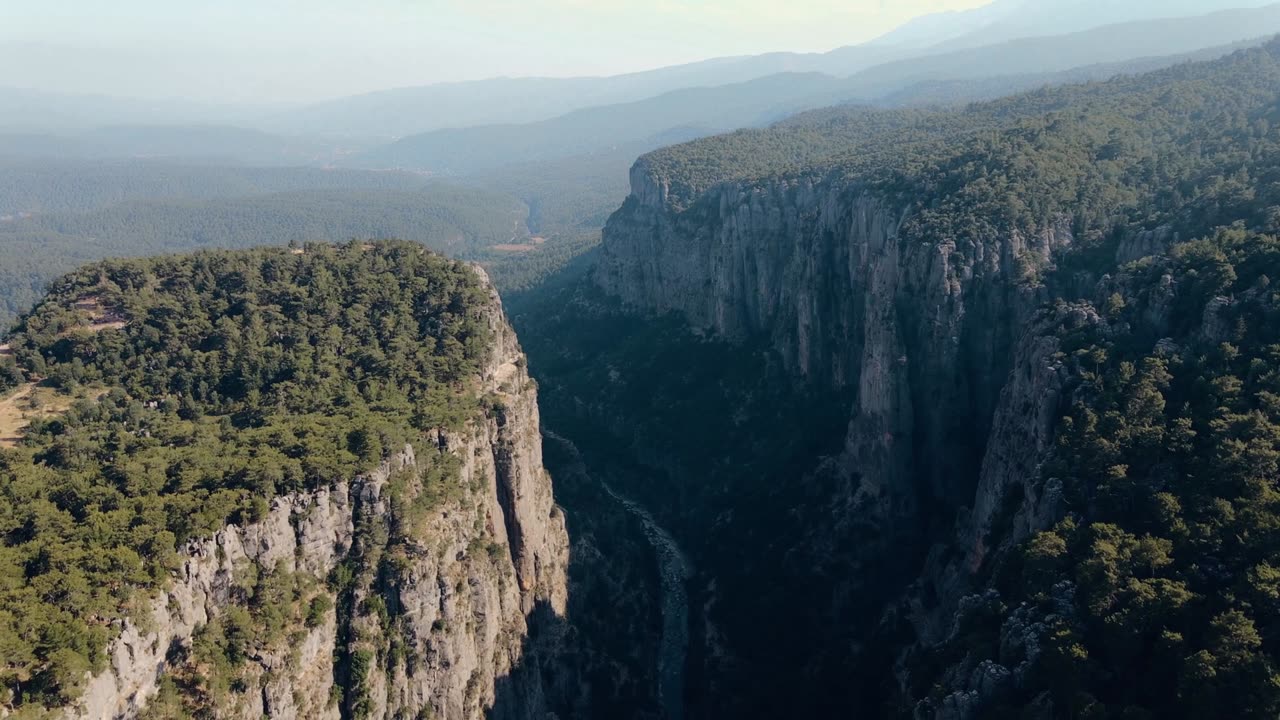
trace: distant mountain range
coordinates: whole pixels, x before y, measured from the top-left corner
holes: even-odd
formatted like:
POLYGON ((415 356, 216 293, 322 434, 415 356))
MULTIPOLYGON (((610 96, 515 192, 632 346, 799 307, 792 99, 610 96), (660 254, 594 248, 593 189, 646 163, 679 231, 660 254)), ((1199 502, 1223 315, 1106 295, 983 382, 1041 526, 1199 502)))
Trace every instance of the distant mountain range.
MULTIPOLYGON (((578 109, 637 101, 682 89, 736 84, 780 73, 820 73, 839 78, 848 77, 887 63, 916 59, 1023 38, 1063 35, 1125 22, 1207 15, 1223 10, 1222 0, 1000 0, 966 13, 943 13, 921 17, 872 42, 821 53, 780 52, 753 56, 721 58, 649 71, 602 78, 509 78, 391 90, 341 99, 280 113, 266 121, 267 128, 282 132, 382 136, 400 136, 443 129, 546 120, 578 109)), ((1108 58, 1072 58, 1073 65, 1088 64, 1206 47, 1274 32, 1267 23, 1250 30, 1238 25, 1223 38, 1222 20, 1211 20, 1208 31, 1216 36, 1192 47, 1180 43, 1175 50, 1100 48, 1108 58)), ((1270 0, 1231 0, 1232 7, 1249 9, 1265 5, 1277 6, 1270 0)), ((989 74, 1033 71, 1029 68, 998 68, 989 74)))
POLYGON ((969 79, 1019 74, 1060 72, 1076 67, 1121 62, 1138 58, 1176 55, 1250 39, 1262 40, 1280 31, 1280 3, 1263 7, 1227 10, 1200 16, 1152 19, 1116 23, 1064 34, 1050 34, 998 41, 978 47, 962 47, 882 64, 849 77, 843 88, 850 98, 875 99, 915 83, 930 81, 969 79))
POLYGON ((722 58, 650 71, 603 78, 507 78, 389 90, 345 98, 279 113, 262 121, 263 127, 282 132, 340 135, 398 137, 427 131, 504 123, 536 122, 584 108, 633 102, 682 89, 741 83, 776 74, 792 72, 817 72, 839 76, 851 74, 883 62, 904 58, 913 53, 907 48, 865 46, 845 48, 822 54, 776 53, 754 56, 722 58))
POLYGON ((1065 35, 1027 38, 882 63, 847 77, 818 73, 785 73, 717 87, 683 89, 632 103, 589 108, 534 123, 514 123, 432 131, 411 136, 367 152, 354 154, 342 162, 353 167, 406 168, 445 174, 467 174, 510 164, 567 157, 639 141, 678 126, 727 129, 762 126, 800 111, 844 103, 903 105, 971 100, 1055 82, 1055 75, 1069 73, 1058 82, 1106 79, 1118 73, 1141 72, 1187 60, 1216 57, 1237 48, 1245 37, 1259 42, 1280 30, 1280 4, 1260 8, 1225 11, 1197 17, 1138 21, 1104 26, 1065 35), (945 84, 949 88, 943 95, 935 92, 945 84))
MULTIPOLYGON (((210 106, 179 101, 141 100, 0 88, 0 131, 67 131, 106 125, 239 125, 287 136, 302 135, 384 142, 429 131, 549 120, 581 109, 637 102, 680 90, 739 84, 783 73, 819 73, 841 79, 869 72, 892 75, 884 66, 899 62, 898 72, 908 72, 912 62, 922 68, 947 66, 929 61, 951 53, 1034 37, 1061 36, 1120 23, 1207 15, 1222 8, 1221 0, 1000 0, 967 12, 939 13, 918 18, 871 42, 820 53, 783 52, 723 58, 609 77, 551 78, 505 78, 385 90, 287 109, 269 110, 262 107, 210 106)), ((1267 19, 1254 21, 1248 11, 1238 16, 1254 26, 1223 33, 1220 26, 1230 21, 1214 20, 1201 44, 1188 47, 1185 42, 1156 47, 1148 33, 1127 37, 1124 42, 1099 48, 1107 57, 1074 56, 1062 63, 1091 64, 1191 50, 1259 36, 1276 30, 1267 19)), ((1032 55, 1033 67, 979 67, 985 76, 1066 69, 1070 64, 1041 67, 1032 55)), ((1269 3, 1263 0, 1230 0, 1233 6, 1252 12, 1269 3)), ((1058 50, 1046 47, 1040 54, 1048 58, 1058 50)))
POLYGON ((411 167, 452 174, 467 173, 508 164, 563 157, 643 139, 678 126, 699 126, 711 131, 766 124, 779 120, 801 107, 811 106, 820 97, 835 99, 826 92, 831 86, 832 77, 815 73, 783 73, 747 82, 708 88, 683 89, 637 102, 578 110, 560 117, 535 123, 498 125, 436 131, 412 136, 370 152, 353 156, 347 163, 365 167, 411 167))
POLYGON ((849 103, 888 106, 956 103, 988 98, 1042 85, 1102 79, 1226 53, 1280 31, 1280 4, 1232 0, 1248 7, 1205 13, 1219 4, 1210 0, 1035 0, 998 0, 975 10, 921 17, 872 42, 821 53, 780 53, 724 58, 605 78, 511 78, 382 91, 283 111, 164 102, 0 89, 0 156, 73 160, 123 158, 206 164, 265 166, 336 166, 372 169, 405 169, 434 175, 495 177, 494 170, 519 165, 524 173, 544 162, 560 177, 578 165, 597 178, 602 157, 625 167, 625 154, 660 147, 663 137, 695 137, 725 130, 763 126, 804 110, 849 103))
MULTIPOLYGON (((975 47, 1021 38, 1073 33, 1109 25, 1152 19, 1184 18, 1205 15, 1228 9, 1249 9, 1274 4, 1273 0, 1173 0, 997 0, 989 5, 948 18, 938 24, 939 32, 954 27, 972 26, 972 30, 947 37, 939 36, 932 49, 942 51, 975 47)), ((913 25, 929 25, 932 16, 927 16, 900 28, 899 32, 910 31, 913 25)))

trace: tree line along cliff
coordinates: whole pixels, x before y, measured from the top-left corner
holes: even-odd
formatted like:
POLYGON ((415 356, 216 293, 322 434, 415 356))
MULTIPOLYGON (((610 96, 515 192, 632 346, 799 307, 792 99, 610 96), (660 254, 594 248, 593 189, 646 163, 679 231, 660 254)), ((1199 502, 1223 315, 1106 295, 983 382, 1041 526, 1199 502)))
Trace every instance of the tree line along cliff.
MULTIPOLYGON (((1277 646, 1268 577, 1278 559, 1272 531, 1277 449, 1274 366, 1277 189, 1280 131, 1275 115, 1280 43, 1155 73, 1030 93, 949 112, 835 109, 804 115, 765 130, 740 132, 660 150, 640 159, 632 173, 632 195, 608 224, 593 282, 635 309, 680 313, 690 325, 738 342, 763 342, 804 383, 853 395, 844 447, 771 493, 771 507, 790 507, 796 519, 761 532, 727 521, 711 529, 702 564, 725 569, 713 585, 726 663, 707 671, 751 712, 849 709, 927 717, 1193 717, 1211 711, 1266 718, 1276 713, 1277 646), (748 542, 757 568, 787 568, 802 578, 803 597, 763 598, 734 566, 748 542), (776 602, 771 612, 805 641, 766 647, 759 628, 730 624, 754 602, 776 602), (770 657, 769 673, 745 672, 733 657, 770 657), (831 684, 856 674, 865 693, 853 698, 831 684), (780 674, 792 692, 776 696, 760 680, 780 674)), ((745 514, 729 489, 695 511, 745 514)), ((655 464, 677 478, 684 457, 655 464)), ((673 519, 694 510, 667 507, 673 519)))

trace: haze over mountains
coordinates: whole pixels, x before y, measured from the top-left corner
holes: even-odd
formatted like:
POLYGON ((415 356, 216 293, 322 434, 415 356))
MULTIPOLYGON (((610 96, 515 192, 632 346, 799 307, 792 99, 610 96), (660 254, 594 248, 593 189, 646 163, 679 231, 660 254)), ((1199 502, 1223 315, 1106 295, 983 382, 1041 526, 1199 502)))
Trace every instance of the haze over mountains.
MULTIPOLYGON (((1027 38, 1060 36, 1110 25, 1143 20, 1195 17, 1230 9, 1275 6, 1259 0, 1197 0, 1113 2, 1090 0, 1086 6, 1066 0, 1002 0, 972 11, 925 16, 871 42, 820 53, 779 52, 753 56, 718 58, 696 63, 604 78, 507 78, 386 90, 289 109, 271 110, 262 107, 218 106, 174 100, 135 100, 105 96, 80 96, 29 89, 0 88, 0 129, 74 129, 107 125, 160 124, 241 125, 280 134, 388 138, 446 128, 540 121, 587 107, 634 102, 680 89, 740 83, 778 73, 820 73, 841 79, 886 63, 1027 38)), ((1009 59, 1028 60, 1057 69, 1155 54, 1170 54, 1275 33, 1274 13, 1239 13, 1203 20, 1204 37, 1200 46, 1185 37, 1162 44, 1153 40, 1165 26, 1129 26, 1126 41, 1117 48, 1114 35, 1081 36, 1067 43, 1072 54, 1053 60, 1058 49, 1038 51, 1011 49, 1009 59)), ((1027 72, 1036 69, 1014 65, 1004 68, 986 67, 984 73, 1027 72)))
MULTIPOLYGON (((383 91, 286 112, 268 121, 268 126, 295 131, 365 135, 403 135, 435 129, 536 121, 584 107, 632 102, 679 89, 739 83, 779 73, 820 73, 841 79, 895 60, 934 55, 1017 39, 1056 36, 1140 20, 1195 17, 1223 10, 1224 3, 1211 0, 1178 0, 1174 2, 1090 2, 1088 9, 1068 0, 1005 0, 970 12, 926 16, 870 43, 811 54, 784 52, 737 58, 720 58, 692 64, 608 78, 518 78, 383 91), (957 28, 973 28, 954 36, 957 28), (423 116, 411 123, 407 116, 423 116)), ((1131 26, 1124 30, 1128 42, 1116 47, 1113 34, 1076 38, 1063 44, 1071 54, 1059 57, 1055 48, 1037 52, 1026 47, 1010 49, 1009 55, 988 60, 1012 62, 1004 68, 1021 72, 1056 69, 1156 54, 1169 54, 1266 35, 1279 30, 1274 12, 1205 18, 1201 23, 1173 24, 1168 29, 1181 35, 1178 39, 1158 40, 1166 26, 1131 26), (1195 24, 1206 34, 1199 45, 1185 34, 1195 24), (1034 67, 1021 67, 1017 62, 1029 59, 1034 67)), ((1230 3, 1227 8, 1264 7, 1275 3, 1251 0, 1230 3)), ((930 70, 949 66, 942 57, 925 64, 930 70)), ((996 67, 986 66, 982 74, 996 74, 996 67)), ((871 99, 856 93, 845 99, 871 99)))
MULTIPOLYGON (((1047 85, 1098 80, 1226 54, 1280 31, 1280 5, 1252 0, 1151 2, 1093 2, 1001 0, 974 10, 920 17, 873 41, 820 53, 782 52, 723 58, 609 77, 511 78, 385 90, 298 107, 247 106, 73 95, 39 90, 0 89, 0 153, 6 174, 0 200, 0 236, 12 239, 9 251, 27 253, 34 238, 74 227, 49 246, 47 271, 39 254, 22 257, 21 300, 6 303, 17 310, 48 277, 96 251, 76 247, 92 223, 49 217, 17 223, 13 218, 95 211, 103 218, 124 215, 165 230, 140 232, 139 252, 168 232, 174 247, 243 242, 243 219, 216 219, 234 213, 237 200, 273 191, 291 218, 318 204, 305 193, 323 193, 338 207, 354 207, 372 189, 418 192, 424 175, 450 179, 526 208, 512 235, 487 231, 467 240, 444 236, 434 240, 495 264, 498 281, 520 287, 595 243, 603 221, 627 193, 627 170, 636 157, 662 146, 741 128, 763 127, 803 111, 846 103, 890 107, 960 104, 1047 85), (194 220, 175 222, 175 206, 157 200, 203 203, 194 220), (300 168, 271 176, 248 168, 300 168), (349 203, 334 196, 344 191, 358 199, 349 203)), ((443 202, 471 213, 488 196, 459 193, 443 202)), ((128 237, 114 231, 96 252, 130 253, 128 237)), ((288 220, 284 227, 326 228, 288 220)))
MULTIPOLYGON (((1105 0, 999 0, 989 5, 963 13, 957 13, 958 17, 932 19, 928 17, 907 24, 895 33, 909 32, 915 24, 930 24, 939 29, 935 49, 947 50, 983 45, 1025 37, 1057 35, 1143 19, 1191 17, 1225 9, 1259 7, 1271 4, 1268 0, 1246 0, 1228 3, 1206 2, 1202 0, 1127 0, 1120 2, 1105 0), (952 36, 946 28, 968 26, 972 31, 952 36)), ((879 41, 892 38, 895 32, 879 41)))
MULTIPOLYGON (((344 161, 350 165, 370 167, 407 167, 448 174, 463 174, 509 162, 543 159, 640 140, 679 125, 720 130, 762 126, 803 110, 845 103, 914 105, 911 89, 920 84, 1032 74, 1050 74, 1090 65, 1095 69, 1086 79, 1103 79, 1128 69, 1112 65, 1129 60, 1164 57, 1169 64, 1183 60, 1181 54, 1280 32, 1280 4, 1257 9, 1225 11, 1201 17, 1135 21, 1058 36, 1025 38, 982 47, 924 54, 918 57, 885 62, 845 77, 814 70, 771 75, 747 82, 715 87, 678 90, 634 103, 591 108, 536 123, 442 130, 411 136, 344 161)), ((795 62, 796 67, 824 68, 828 62, 795 62)), ((1011 80, 1009 90, 1028 84, 1011 80)), ((853 48, 832 54, 852 54, 853 48)))

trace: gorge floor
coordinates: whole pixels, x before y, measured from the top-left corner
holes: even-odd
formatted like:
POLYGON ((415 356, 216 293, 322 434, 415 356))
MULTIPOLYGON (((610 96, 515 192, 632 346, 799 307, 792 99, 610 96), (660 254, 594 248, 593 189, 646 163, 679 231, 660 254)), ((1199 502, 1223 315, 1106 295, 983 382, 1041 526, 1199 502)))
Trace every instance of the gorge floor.
MULTIPOLYGON (((619 493, 605 481, 600 480, 600 487, 622 508, 641 522, 645 536, 655 553, 660 578, 662 629, 657 667, 658 685, 658 697, 666 720, 682 720, 684 716, 685 667, 689 645, 689 596, 686 585, 693 574, 688 560, 670 532, 660 525, 644 507, 619 493)), ((576 462, 585 465, 577 448, 571 441, 547 429, 543 436, 562 446, 576 462)))

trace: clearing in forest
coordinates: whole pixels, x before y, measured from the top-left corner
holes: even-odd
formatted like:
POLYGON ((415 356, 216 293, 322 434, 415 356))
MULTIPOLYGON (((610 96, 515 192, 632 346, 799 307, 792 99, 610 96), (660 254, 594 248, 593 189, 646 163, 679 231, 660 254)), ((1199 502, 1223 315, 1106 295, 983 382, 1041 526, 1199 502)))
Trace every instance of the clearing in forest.
POLYGON ((98 296, 89 296, 75 302, 73 308, 88 319, 88 324, 75 329, 74 331, 96 333, 108 329, 121 329, 127 324, 123 319, 114 313, 103 308, 98 296))
POLYGON ((71 395, 60 392, 53 388, 39 383, 24 383, 0 397, 0 448, 11 448, 16 446, 28 425, 34 420, 48 418, 62 414, 72 406, 76 400, 84 397, 95 399, 105 394, 106 390, 99 388, 71 395))

